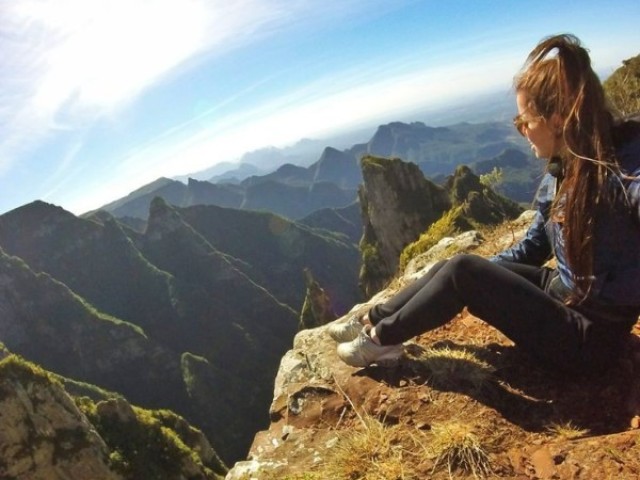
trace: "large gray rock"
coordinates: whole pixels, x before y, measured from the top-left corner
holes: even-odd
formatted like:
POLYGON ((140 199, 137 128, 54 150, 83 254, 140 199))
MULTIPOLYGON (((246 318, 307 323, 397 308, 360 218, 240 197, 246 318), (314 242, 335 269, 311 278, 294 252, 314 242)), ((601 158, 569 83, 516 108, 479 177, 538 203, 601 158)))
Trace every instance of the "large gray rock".
POLYGON ((365 293, 369 296, 379 290, 397 272, 400 254, 408 244, 418 239, 419 235, 432 223, 441 217, 451 206, 447 191, 426 179, 417 165, 397 159, 385 159, 373 157, 365 157, 362 161, 362 168, 364 183, 359 192, 364 228, 364 234, 361 244, 363 255, 363 270, 361 276, 361 285, 365 293))
POLYGON ((5 364, 0 371, 0 453, 0 478, 14 478, 24 480, 117 480, 123 478, 108 468, 108 449, 87 419, 60 385, 49 380, 46 375, 32 372, 27 368, 5 364))

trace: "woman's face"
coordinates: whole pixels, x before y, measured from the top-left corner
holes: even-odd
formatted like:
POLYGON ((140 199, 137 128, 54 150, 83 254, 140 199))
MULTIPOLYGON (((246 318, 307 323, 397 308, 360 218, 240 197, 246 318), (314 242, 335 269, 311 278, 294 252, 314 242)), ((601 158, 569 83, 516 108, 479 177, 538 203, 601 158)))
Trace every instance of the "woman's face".
POLYGON ((553 115, 551 119, 547 120, 534 112, 532 112, 528 106, 528 98, 524 92, 518 92, 516 98, 517 102, 518 114, 514 119, 514 124, 520 133, 527 138, 536 157, 547 159, 559 153, 563 144, 562 137, 560 133, 562 123, 557 115, 553 115))

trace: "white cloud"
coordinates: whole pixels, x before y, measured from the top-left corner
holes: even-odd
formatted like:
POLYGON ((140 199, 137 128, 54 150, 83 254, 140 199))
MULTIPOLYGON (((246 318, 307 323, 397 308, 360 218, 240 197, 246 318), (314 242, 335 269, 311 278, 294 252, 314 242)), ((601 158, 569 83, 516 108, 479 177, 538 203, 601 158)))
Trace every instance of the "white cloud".
POLYGON ((228 51, 284 26, 309 5, 306 1, 258 0, 21 0, 17 2, 3 2, 1 8, 0 39, 0 122, 6 130, 0 141, 0 175, 10 167, 20 153, 35 145, 53 129, 84 129, 98 117, 110 113, 134 99, 138 94, 168 75, 173 74, 201 56, 209 56, 228 51))
POLYGON ((0 123, 7 126, 0 144, 1 169, 7 169, 19 153, 38 143, 46 134, 55 129, 72 129, 84 126, 96 117, 125 102, 181 62, 206 47, 205 36, 208 18, 201 5, 195 2, 154 1, 146 2, 65 0, 53 1, 22 0, 3 7, 3 20, 0 32, 0 49, 3 53, 1 63, 3 74, 0 79, 0 123))
MULTIPOLYGON (((0 140, 0 177, 4 177, 19 162, 23 169, 42 168, 27 163, 32 152, 48 138, 63 130, 73 133, 74 143, 100 117, 117 114, 149 87, 174 75, 180 75, 200 62, 286 29, 294 29, 305 32, 330 22, 361 17, 360 13, 379 15, 390 9, 398 8, 405 0, 389 5, 383 0, 346 0, 342 2, 318 2, 311 0, 22 0, 3 2, 0 7, 0 120, 3 130, 0 140)), ((59 179, 59 172, 76 171, 75 153, 57 160, 62 165, 46 167, 59 179)), ((76 152, 81 148, 75 143, 69 151, 76 152)))
POLYGON ((49 1, 21 0, 9 12, 15 31, 27 45, 20 54, 33 59, 31 71, 26 72, 35 88, 30 99, 32 104, 38 111, 50 115, 64 109, 72 113, 74 108, 80 109, 93 107, 110 108, 130 98, 194 55, 215 49, 227 49, 263 23, 271 20, 270 15, 265 14, 264 2, 249 1, 163 0, 136 1, 126 0, 75 0, 49 1))
POLYGON ((69 149, 65 154, 62 159, 57 165, 55 171, 48 177, 44 186, 45 190, 41 197, 42 201, 48 201, 50 197, 54 196, 69 186, 69 183, 76 179, 74 174, 82 169, 82 166, 76 161, 76 157, 82 146, 82 142, 76 141, 71 144, 69 149))

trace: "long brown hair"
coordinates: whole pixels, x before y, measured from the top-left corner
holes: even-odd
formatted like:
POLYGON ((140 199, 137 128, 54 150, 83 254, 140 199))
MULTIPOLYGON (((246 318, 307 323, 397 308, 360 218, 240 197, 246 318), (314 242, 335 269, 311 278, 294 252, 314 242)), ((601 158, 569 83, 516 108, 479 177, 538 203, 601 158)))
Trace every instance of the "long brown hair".
POLYGON ((523 92, 530 103, 528 107, 548 121, 555 113, 562 121, 562 130, 557 132, 563 139, 564 146, 560 154, 563 164, 564 180, 554 201, 551 213, 562 218, 567 260, 573 274, 576 287, 571 303, 578 302, 587 297, 593 281, 594 227, 596 209, 609 203, 606 186, 609 176, 618 172, 612 134, 614 119, 607 106, 605 95, 601 82, 592 68, 589 55, 576 36, 567 34, 549 37, 543 40, 532 50, 522 71, 516 78, 514 84, 517 92, 523 92))

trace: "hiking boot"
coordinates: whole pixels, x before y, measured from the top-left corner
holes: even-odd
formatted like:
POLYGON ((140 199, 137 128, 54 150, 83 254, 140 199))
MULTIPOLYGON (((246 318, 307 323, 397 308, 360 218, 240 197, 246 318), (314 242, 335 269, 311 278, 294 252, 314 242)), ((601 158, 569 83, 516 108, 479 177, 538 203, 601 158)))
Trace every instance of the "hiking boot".
POLYGON ((357 315, 353 315, 348 318, 346 322, 332 323, 327 329, 329 336, 338 343, 348 342, 355 339, 363 329, 363 323, 361 323, 361 318, 357 315))
POLYGON ((381 366, 394 366, 398 364, 400 359, 403 355, 404 350, 402 344, 386 346, 381 346, 374 342, 369 335, 368 330, 371 328, 363 327, 358 335, 354 340, 338 345, 337 350, 338 356, 347 364, 354 367, 365 367, 375 363, 381 366))

